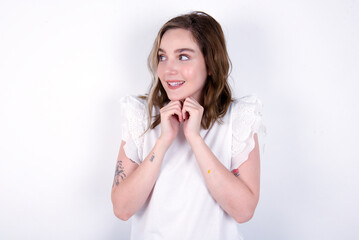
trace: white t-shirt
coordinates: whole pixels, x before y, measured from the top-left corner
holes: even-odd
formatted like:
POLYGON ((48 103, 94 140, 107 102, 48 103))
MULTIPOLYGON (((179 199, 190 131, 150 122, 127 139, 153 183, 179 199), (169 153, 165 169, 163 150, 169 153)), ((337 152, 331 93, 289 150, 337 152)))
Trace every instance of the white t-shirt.
MULTIPOLYGON (((182 124, 178 135, 165 155, 159 175, 152 192, 145 204, 132 218, 131 240, 140 240, 233 240, 243 239, 238 229, 238 223, 221 208, 213 198, 207 188, 192 150, 183 133, 182 124)), ((237 168, 247 159, 255 144, 253 135, 262 129, 261 116, 261 103, 255 96, 248 96, 237 100, 231 104, 221 123, 216 122, 210 130, 201 129, 200 134, 211 150, 222 164, 230 171, 237 168)), ((122 119, 122 139, 126 142, 124 149, 127 157, 139 164, 143 161, 152 149, 161 132, 161 125, 143 134, 147 127, 148 117, 146 101, 132 96, 126 96, 121 99, 122 119)), ((159 109, 154 109, 153 113, 158 113, 159 109)))

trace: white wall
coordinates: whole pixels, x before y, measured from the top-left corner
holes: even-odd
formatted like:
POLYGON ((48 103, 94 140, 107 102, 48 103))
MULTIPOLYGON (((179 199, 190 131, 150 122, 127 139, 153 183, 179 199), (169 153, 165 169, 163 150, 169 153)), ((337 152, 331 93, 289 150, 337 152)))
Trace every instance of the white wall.
POLYGON ((0 6, 0 239, 128 239, 130 225, 115 218, 112 212, 110 193, 120 139, 118 99, 125 94, 140 94, 146 91, 150 80, 146 60, 156 34, 162 24, 171 17, 193 10, 205 10, 220 22, 225 32, 233 68, 231 83, 237 96, 256 93, 264 103, 264 118, 267 128, 265 151, 262 157, 262 193, 255 217, 241 227, 246 239, 306 240, 313 239, 353 239, 359 235, 357 224, 359 220, 358 151, 357 143, 359 115, 357 90, 359 77, 359 2, 354 0, 258 1, 213 0, 172 2, 163 0, 143 1, 88 1, 83 0, 49 1, 19 1, 1 0, 0 6))

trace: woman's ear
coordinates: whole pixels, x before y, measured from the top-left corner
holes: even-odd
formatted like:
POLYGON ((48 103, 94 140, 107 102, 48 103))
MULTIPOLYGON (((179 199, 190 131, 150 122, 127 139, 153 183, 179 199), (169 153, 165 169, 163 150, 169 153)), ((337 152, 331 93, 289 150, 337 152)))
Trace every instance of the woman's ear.
POLYGON ((212 73, 207 65, 206 64, 207 76, 212 76, 212 73))

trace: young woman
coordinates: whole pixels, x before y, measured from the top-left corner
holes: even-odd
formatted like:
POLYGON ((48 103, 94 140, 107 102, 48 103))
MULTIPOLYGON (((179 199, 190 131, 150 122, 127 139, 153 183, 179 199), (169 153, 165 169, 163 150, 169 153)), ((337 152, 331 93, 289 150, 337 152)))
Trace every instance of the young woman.
POLYGON ((239 239, 238 224, 248 221, 253 215, 259 198, 260 162, 257 134, 261 127, 260 104, 259 100, 252 96, 233 100, 227 80, 230 67, 230 63, 221 26, 210 16, 203 12, 193 12, 186 15, 181 15, 170 20, 160 29, 149 58, 149 66, 153 74, 153 81, 148 97, 137 97, 127 96, 121 99, 123 122, 122 142, 118 157, 114 182, 112 190, 112 201, 115 215, 124 221, 132 217, 131 238, 138 240, 153 239, 180 240, 216 239, 220 240, 239 239))

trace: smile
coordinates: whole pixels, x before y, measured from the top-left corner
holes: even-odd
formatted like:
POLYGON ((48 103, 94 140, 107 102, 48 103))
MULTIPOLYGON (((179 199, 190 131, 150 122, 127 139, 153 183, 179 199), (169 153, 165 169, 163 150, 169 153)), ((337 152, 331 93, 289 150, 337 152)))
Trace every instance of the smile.
POLYGON ((184 84, 184 81, 178 81, 174 82, 167 82, 169 86, 170 89, 174 89, 179 87, 184 84))

